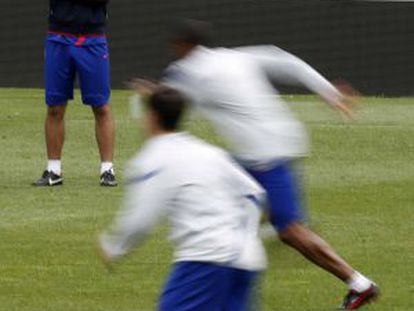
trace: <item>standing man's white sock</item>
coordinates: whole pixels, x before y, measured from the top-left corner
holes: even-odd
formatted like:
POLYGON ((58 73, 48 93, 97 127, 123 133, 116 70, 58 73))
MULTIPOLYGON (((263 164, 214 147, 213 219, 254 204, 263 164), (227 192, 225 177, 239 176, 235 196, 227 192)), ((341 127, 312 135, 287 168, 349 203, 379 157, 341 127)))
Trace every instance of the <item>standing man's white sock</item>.
POLYGON ((47 171, 50 171, 60 176, 61 174, 61 160, 51 160, 49 159, 47 163, 47 171))
POLYGON ((115 176, 114 165, 113 167, 113 162, 103 162, 101 163, 100 174, 102 174, 107 171, 111 171, 115 176))

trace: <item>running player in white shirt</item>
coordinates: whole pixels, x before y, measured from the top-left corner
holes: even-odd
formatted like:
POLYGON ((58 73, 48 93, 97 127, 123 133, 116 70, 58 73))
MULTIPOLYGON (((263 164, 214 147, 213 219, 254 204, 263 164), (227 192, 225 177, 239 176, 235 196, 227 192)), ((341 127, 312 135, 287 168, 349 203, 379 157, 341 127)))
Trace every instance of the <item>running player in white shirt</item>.
POLYGON ((113 261, 127 253, 135 244, 143 239, 164 215, 168 218, 170 225, 170 239, 175 246, 174 258, 175 263, 159 302, 159 310, 166 311, 248 311, 248 301, 252 284, 258 272, 266 267, 265 253, 258 235, 260 212, 259 205, 265 201, 265 192, 227 153, 183 132, 177 132, 184 107, 183 100, 177 91, 162 86, 150 96, 146 104, 145 125, 149 139, 137 155, 132 159, 127 170, 126 192, 123 209, 111 229, 100 237, 100 246, 104 261, 113 261))
POLYGON ((166 69, 162 82, 183 92, 193 104, 217 129, 220 134, 227 139, 234 155, 259 182, 267 192, 270 203, 270 220, 276 229, 281 240, 301 253, 308 259, 348 284, 349 292, 341 306, 345 309, 355 309, 377 297, 379 292, 378 287, 370 280, 355 270, 346 262, 320 237, 304 225, 304 213, 298 194, 300 189, 292 165, 298 159, 305 157, 308 152, 308 140, 304 126, 294 116, 280 97, 276 98, 271 80, 305 87, 319 95, 333 108, 350 117, 354 116, 351 110, 347 107, 345 97, 330 83, 310 66, 296 57, 274 46, 259 46, 234 49, 218 48, 208 48, 208 26, 204 22, 188 20, 177 28, 170 43, 177 60, 166 69))

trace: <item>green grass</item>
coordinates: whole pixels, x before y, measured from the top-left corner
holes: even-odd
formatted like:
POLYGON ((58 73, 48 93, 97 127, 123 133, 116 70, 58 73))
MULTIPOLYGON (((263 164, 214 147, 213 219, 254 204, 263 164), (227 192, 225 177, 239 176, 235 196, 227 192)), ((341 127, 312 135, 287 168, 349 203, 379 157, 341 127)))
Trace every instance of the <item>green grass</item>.
MULTIPOLYGON (((40 175, 45 163, 43 123, 45 110, 42 92, 38 90, 0 89, 0 310, 17 311, 80 310, 84 311, 113 310, 153 310, 161 287, 169 268, 171 249, 165 239, 166 228, 159 228, 148 242, 119 264, 112 273, 106 273, 94 253, 94 241, 97 233, 110 221, 117 210, 122 196, 122 186, 114 189, 104 189, 98 186, 98 156, 94 135, 94 124, 91 112, 77 101, 70 104, 66 117, 67 137, 64 152, 65 185, 59 188, 41 189, 31 187, 30 183, 40 175)), ((366 310, 396 310, 407 311, 414 310, 413 298, 414 292, 414 99, 365 98, 362 102, 360 120, 353 124, 345 123, 313 97, 298 96, 288 98, 297 114, 309 127, 313 141, 312 154, 304 163, 305 178, 313 228, 334 245, 337 250, 358 269, 375 279, 382 288, 383 296, 377 305, 367 306, 366 310)), ((266 242, 270 265, 262 280, 262 310, 301 311, 332 310, 340 301, 346 289, 342 283, 309 263, 299 255, 273 239, 266 242)), ((122 185, 121 169, 128 158, 134 154, 142 142, 136 123, 128 117, 127 92, 116 91, 113 95, 113 105, 117 122, 116 164, 122 185)), ((224 144, 206 123, 190 119, 187 125, 190 131, 214 143, 224 144)))

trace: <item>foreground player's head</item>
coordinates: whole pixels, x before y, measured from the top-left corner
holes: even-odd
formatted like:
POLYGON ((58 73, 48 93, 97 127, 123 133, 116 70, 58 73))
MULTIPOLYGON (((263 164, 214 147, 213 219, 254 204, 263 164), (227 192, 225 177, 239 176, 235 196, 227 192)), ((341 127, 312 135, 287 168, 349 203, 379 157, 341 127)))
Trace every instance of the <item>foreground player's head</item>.
POLYGON ((179 58, 183 57, 189 53, 193 48, 200 45, 205 46, 210 45, 211 41, 211 24, 207 22, 198 20, 189 19, 185 19, 177 23, 173 28, 170 38, 170 42, 171 48, 174 54, 179 58))
POLYGON ((178 131, 180 128, 180 122, 185 111, 185 103, 183 98, 179 92, 171 88, 161 86, 156 88, 146 103, 145 130, 149 136, 153 136, 178 131))

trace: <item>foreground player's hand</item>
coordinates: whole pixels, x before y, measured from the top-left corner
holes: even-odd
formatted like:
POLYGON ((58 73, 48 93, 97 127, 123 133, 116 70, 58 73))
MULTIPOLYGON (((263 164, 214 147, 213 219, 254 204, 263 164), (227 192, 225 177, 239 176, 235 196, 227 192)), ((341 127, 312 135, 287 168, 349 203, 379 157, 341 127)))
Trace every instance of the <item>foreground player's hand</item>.
POLYGON ((157 83, 146 79, 136 78, 135 78, 127 82, 128 87, 137 92, 143 97, 147 97, 151 95, 157 87, 158 85, 157 83))
POLYGON ((98 238, 96 243, 95 248, 97 254, 104 266, 108 271, 112 271, 113 267, 112 266, 113 261, 111 259, 106 253, 101 246, 100 239, 98 238))

